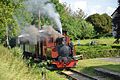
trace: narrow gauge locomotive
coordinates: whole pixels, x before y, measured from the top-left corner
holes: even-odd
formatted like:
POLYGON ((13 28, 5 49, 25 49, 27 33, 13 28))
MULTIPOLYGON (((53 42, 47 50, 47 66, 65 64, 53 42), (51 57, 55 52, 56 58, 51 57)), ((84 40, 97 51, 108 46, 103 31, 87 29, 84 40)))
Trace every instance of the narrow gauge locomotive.
POLYGON ((29 42, 29 41, 23 39, 25 38, 30 35, 24 34, 26 35, 20 35, 18 38, 20 45, 21 47, 22 45, 23 51, 23 57, 29 59, 29 57, 32 57, 35 62, 41 62, 39 61, 50 59, 50 64, 48 64, 51 68, 51 66, 55 68, 61 69, 66 68, 70 68, 75 66, 78 61, 79 60, 76 60, 72 57, 76 55, 74 46, 70 47, 70 38, 67 36, 66 31, 63 31, 63 35, 60 36, 56 38, 54 38, 54 36, 45 37, 45 38, 39 41, 36 42, 38 43, 34 45, 30 45, 29 42))

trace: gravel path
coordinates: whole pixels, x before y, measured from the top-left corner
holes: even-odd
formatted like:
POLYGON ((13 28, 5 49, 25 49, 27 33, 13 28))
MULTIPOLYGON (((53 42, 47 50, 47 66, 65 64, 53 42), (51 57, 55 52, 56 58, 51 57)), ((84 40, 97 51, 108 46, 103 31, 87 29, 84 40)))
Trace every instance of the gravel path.
POLYGON ((112 62, 119 62, 120 64, 120 58, 99 58, 97 59, 102 60, 112 62))

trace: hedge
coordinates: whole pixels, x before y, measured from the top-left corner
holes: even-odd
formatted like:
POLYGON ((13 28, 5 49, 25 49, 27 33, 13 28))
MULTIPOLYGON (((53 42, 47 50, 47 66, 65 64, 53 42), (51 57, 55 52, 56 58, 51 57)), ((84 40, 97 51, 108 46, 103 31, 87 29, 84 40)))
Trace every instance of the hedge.
POLYGON ((100 58, 103 57, 101 58, 106 57, 119 57, 120 55, 120 49, 115 49, 110 46, 105 46, 97 45, 95 46, 76 46, 76 54, 78 55, 82 54, 84 56, 82 57, 86 59, 93 58, 100 58))

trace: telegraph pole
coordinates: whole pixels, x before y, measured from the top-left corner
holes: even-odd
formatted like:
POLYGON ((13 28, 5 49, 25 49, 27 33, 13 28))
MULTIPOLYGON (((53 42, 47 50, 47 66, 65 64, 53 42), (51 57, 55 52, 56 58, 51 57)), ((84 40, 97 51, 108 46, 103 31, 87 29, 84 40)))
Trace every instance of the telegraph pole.
POLYGON ((41 29, 40 24, 40 11, 39 9, 38 18, 38 29, 40 30, 41 29))
POLYGON ((9 49, 10 48, 9 41, 8 30, 8 25, 6 28, 6 45, 9 49))

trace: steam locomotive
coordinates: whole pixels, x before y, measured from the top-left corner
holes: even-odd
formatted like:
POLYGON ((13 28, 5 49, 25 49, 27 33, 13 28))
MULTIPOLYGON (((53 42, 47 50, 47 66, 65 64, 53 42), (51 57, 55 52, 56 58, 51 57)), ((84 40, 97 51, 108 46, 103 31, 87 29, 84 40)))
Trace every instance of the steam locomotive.
POLYGON ((23 35, 18 37, 19 39, 20 48, 21 46, 23 50, 23 58, 25 58, 29 59, 31 56, 35 62, 40 62, 44 60, 44 61, 49 59, 50 61, 51 62, 47 65, 50 67, 57 68, 57 69, 70 68, 74 67, 78 61, 79 60, 74 59, 75 54, 76 56, 75 52, 75 49, 74 44, 73 46, 70 42, 70 38, 67 35, 67 31, 63 31, 63 34, 62 35, 58 34, 61 35, 56 37, 56 38, 53 36, 42 37, 42 38, 43 39, 36 42, 38 43, 34 44, 31 45, 28 40, 25 40, 23 41, 24 38, 28 36, 29 35, 23 35))

